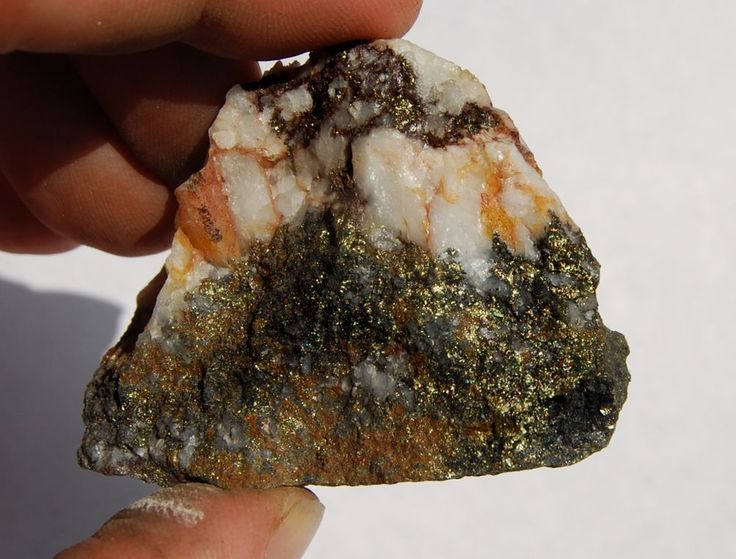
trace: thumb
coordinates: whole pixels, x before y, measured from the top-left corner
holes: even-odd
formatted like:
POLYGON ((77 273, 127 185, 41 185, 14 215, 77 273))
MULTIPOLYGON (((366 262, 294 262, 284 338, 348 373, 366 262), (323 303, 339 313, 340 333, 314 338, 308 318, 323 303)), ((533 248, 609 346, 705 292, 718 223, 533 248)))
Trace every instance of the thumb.
POLYGON ((324 508, 312 493, 302 488, 280 488, 262 491, 250 490, 226 491, 205 484, 183 484, 162 490, 134 503, 111 518, 90 538, 58 554, 55 559, 109 559, 123 557, 133 559, 165 558, 208 559, 296 559, 302 556, 320 523, 324 508))

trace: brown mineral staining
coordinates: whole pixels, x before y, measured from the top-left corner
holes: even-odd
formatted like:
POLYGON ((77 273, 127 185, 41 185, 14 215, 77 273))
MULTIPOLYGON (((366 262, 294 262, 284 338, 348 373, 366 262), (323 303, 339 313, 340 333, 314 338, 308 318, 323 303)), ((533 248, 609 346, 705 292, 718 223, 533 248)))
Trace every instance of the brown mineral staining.
POLYGON ((177 217, 177 225, 187 236, 190 243, 204 254, 209 261, 221 265, 225 264, 230 257, 237 256, 240 252, 236 229, 220 177, 216 174, 214 166, 208 164, 203 170, 196 174, 181 188, 177 189, 176 196, 179 206, 177 217))
POLYGON ((513 221, 501 207, 499 203, 498 198, 501 189, 500 178, 497 173, 493 172, 487 174, 484 185, 484 189, 481 195, 481 210, 482 222, 487 235, 498 235, 503 241, 512 246, 516 244, 515 229, 513 221))
POLYGON ((78 455, 83 466, 108 474, 130 475, 165 485, 183 481, 202 481, 225 487, 268 487, 313 484, 368 484, 443 479, 572 464, 607 445, 627 394, 626 340, 602 324, 595 295, 600 269, 580 233, 543 182, 532 157, 506 116, 492 108, 480 84, 404 42, 392 41, 353 47, 266 78, 261 89, 233 93, 213 128, 210 163, 231 151, 258 159, 236 159, 235 175, 249 178, 247 184, 219 175, 211 163, 179 189, 179 230, 166 265, 167 275, 147 288, 129 330, 105 357, 85 395, 86 432, 78 455), (433 195, 447 206, 466 204, 465 228, 481 232, 463 241, 453 220, 434 215, 427 198, 418 228, 421 241, 408 241, 406 221, 417 214, 404 197, 405 222, 369 209, 379 195, 397 195, 390 188, 425 188, 399 155, 373 161, 370 149, 364 153, 369 178, 382 177, 374 191, 363 188, 353 166, 351 143, 360 138, 394 142, 402 149, 432 150, 423 177, 428 181, 440 172, 433 195), (253 212, 254 225, 233 209, 250 212, 250 206, 233 204, 233 193, 260 201, 279 221, 270 236, 263 233, 263 214, 253 212), (445 93, 460 86, 465 104, 445 93), (485 173, 478 184, 466 181, 481 172, 485 173))

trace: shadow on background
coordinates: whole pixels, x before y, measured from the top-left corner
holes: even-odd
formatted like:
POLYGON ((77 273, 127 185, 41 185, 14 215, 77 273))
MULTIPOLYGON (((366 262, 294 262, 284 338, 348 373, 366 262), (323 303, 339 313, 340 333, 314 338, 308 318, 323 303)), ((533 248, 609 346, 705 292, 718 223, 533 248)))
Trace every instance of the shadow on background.
POLYGON ((83 392, 103 353, 111 344, 116 334, 120 309, 109 303, 73 294, 32 291, 23 286, 0 279, 0 496, 0 555, 8 557, 46 557, 95 531, 103 521, 120 508, 150 491, 150 487, 131 479, 110 478, 83 470, 76 464, 76 451, 82 435, 81 413, 83 392))

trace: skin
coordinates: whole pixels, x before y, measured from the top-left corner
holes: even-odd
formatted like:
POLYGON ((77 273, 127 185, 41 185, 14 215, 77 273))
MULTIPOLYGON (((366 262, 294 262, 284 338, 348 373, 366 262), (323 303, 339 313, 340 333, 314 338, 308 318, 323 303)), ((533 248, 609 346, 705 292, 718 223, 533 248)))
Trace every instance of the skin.
MULTIPOLYGON (((207 131, 231 84, 259 79, 257 60, 275 59, 344 42, 402 36, 414 22, 422 0, 131 0, 123 3, 113 0, 3 0, 0 4, 0 142, 0 251, 41 254, 61 252, 83 244, 121 255, 142 255, 162 250, 171 243, 175 208, 172 190, 203 163, 207 131)), ((196 508, 204 516, 194 525, 186 524, 165 508, 141 506, 118 513, 90 538, 57 555, 58 559, 149 558, 300 558, 318 525, 324 509, 310 492, 298 488, 229 492, 192 484, 175 489, 175 502, 196 508)), ((158 497, 171 500, 171 492, 158 497)))
POLYGON ((13 85, 0 90, 0 250, 31 253, 59 252, 83 243, 119 255, 140 255, 160 251, 169 244, 173 229, 174 202, 171 190, 202 164, 207 130, 231 84, 256 80, 260 73, 254 60, 273 59, 348 41, 400 36, 411 26, 418 12, 421 0, 132 0, 122 3, 112 0, 2 0, 0 8, 0 83, 13 85))

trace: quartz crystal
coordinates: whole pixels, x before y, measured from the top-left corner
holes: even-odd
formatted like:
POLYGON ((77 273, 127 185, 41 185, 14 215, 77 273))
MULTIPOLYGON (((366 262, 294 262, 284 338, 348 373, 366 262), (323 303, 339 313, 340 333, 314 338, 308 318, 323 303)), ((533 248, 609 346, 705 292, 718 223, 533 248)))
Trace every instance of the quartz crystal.
POLYGON ((107 353, 86 392, 84 411, 86 430, 79 455, 82 466, 108 474, 130 475, 165 485, 193 479, 231 488, 315 484, 366 484, 445 479, 575 463, 608 444, 629 384, 626 340, 603 325, 595 298, 600 269, 579 230, 548 185, 509 117, 492 105, 486 89, 472 74, 404 40, 386 40, 313 55, 305 65, 276 66, 258 84, 234 87, 211 128, 206 166, 178 188, 178 228, 163 272, 139 295, 139 307, 123 339, 107 353))

